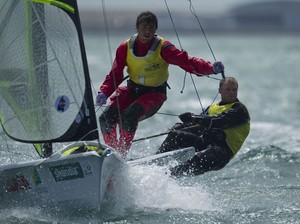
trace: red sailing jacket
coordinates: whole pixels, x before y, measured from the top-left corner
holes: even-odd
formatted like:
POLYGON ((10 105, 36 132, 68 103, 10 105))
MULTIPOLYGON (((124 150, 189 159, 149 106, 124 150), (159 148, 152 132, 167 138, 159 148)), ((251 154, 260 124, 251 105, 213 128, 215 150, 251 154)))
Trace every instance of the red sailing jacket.
MULTIPOLYGON (((177 48, 169 42, 170 41, 165 40, 162 45, 161 56, 167 63, 179 66, 187 72, 199 75, 208 75, 213 74, 212 65, 211 63, 202 59, 194 57, 190 57, 186 51, 182 51, 177 48)), ((111 70, 105 79, 101 86, 99 91, 103 93, 109 98, 115 90, 115 86, 118 87, 122 83, 124 76, 123 69, 127 66, 126 62, 127 50, 127 41, 123 41, 116 51, 116 56, 111 70), (113 73, 115 77, 115 81, 113 78, 113 73)), ((148 51, 152 44, 152 42, 145 44, 141 43, 137 37, 136 45, 137 43, 137 50, 138 56, 142 56, 146 55, 148 51)))

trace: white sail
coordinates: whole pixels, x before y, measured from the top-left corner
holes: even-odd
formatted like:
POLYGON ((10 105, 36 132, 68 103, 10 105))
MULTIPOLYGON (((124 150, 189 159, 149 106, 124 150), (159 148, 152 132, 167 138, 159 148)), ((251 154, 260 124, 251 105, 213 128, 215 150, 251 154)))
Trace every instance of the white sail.
MULTIPOLYGON (((27 0, 11 0, 9 1, 1 1, 0 6, 0 96, 1 94, 0 109, 1 122, 6 133, 12 138, 26 142, 65 141, 72 141, 81 139, 90 132, 96 129, 96 124, 94 110, 90 88, 90 84, 78 14, 77 7, 59 1, 27 0)), ((90 139, 96 139, 98 134, 94 134, 90 139)))

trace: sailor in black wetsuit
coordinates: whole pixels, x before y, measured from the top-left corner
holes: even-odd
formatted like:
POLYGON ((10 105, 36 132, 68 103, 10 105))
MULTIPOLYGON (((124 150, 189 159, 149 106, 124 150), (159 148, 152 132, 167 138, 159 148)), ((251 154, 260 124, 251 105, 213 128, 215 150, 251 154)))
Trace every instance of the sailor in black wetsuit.
POLYGON ((177 123, 167 137, 158 150, 157 153, 165 152, 191 146, 195 147, 196 153, 192 158, 187 161, 172 168, 171 169, 171 175, 178 177, 183 176, 189 176, 202 174, 208 171, 222 169, 236 154, 240 149, 250 131, 250 117, 246 106, 239 101, 237 97, 238 87, 238 83, 236 79, 232 77, 227 77, 221 80, 219 86, 219 91, 221 95, 221 101, 217 104, 213 104, 207 108, 204 112, 199 115, 195 115, 189 112, 181 114, 179 117, 183 123, 177 123))

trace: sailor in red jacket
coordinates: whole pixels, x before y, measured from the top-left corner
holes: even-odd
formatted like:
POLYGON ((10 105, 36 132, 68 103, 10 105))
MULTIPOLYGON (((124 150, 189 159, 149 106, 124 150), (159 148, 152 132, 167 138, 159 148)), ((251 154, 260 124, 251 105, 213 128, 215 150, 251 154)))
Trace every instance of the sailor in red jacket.
POLYGON ((99 107, 106 104, 107 98, 110 97, 110 103, 99 118, 101 129, 105 143, 112 147, 117 149, 123 157, 125 157, 132 143, 139 121, 143 120, 152 116, 159 110, 167 98, 166 94, 167 82, 169 74, 168 69, 169 64, 177 65, 186 71, 198 76, 214 74, 220 73, 224 71, 224 66, 220 61, 213 64, 200 58, 190 57, 186 51, 181 51, 168 41, 156 35, 158 24, 157 17, 151 12, 147 11, 142 13, 137 17, 136 24, 136 28, 138 33, 122 43, 116 50, 116 56, 111 70, 101 86, 95 101, 99 107), (123 71, 126 66, 129 79, 126 86, 118 86, 123 82, 124 76, 123 71), (118 140, 116 128, 119 124, 119 138, 118 140))

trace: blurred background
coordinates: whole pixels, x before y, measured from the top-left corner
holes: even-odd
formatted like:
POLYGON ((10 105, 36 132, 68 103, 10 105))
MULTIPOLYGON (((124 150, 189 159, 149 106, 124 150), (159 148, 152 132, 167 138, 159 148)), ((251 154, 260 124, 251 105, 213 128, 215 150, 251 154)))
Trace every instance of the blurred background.
MULTIPOLYGON (((258 223, 262 224, 279 223, 300 223, 300 205, 299 200, 300 184, 300 96, 299 92, 300 58, 300 0, 193 0, 192 4, 212 47, 217 59, 225 63, 225 76, 234 75, 239 81, 239 98, 248 108, 251 118, 251 132, 239 153, 225 168, 217 172, 212 172, 193 178, 177 181, 170 178, 161 170, 151 167, 134 168, 128 171, 128 175, 113 191, 115 198, 109 198, 104 206, 105 210, 99 213, 93 211, 85 212, 55 210, 51 212, 46 206, 44 211, 38 208, 0 210, 0 223, 145 223, 149 224, 170 223, 208 224, 213 223, 258 223)), ((156 14, 159 20, 158 34, 167 39, 180 48, 165 2, 167 3, 183 46, 192 56, 196 56, 212 61, 214 60, 196 20, 190 11, 190 0, 78 0, 90 74, 95 95, 111 67, 115 52, 120 43, 136 32, 135 25, 136 16, 142 11, 151 10, 156 14), (105 26, 103 13, 106 13, 108 26, 105 26)), ((205 77, 193 77, 201 99, 200 103, 190 77, 185 78, 185 72, 176 66, 170 66, 168 100, 156 115, 140 123, 136 135, 136 139, 163 133, 175 123, 179 121, 176 115, 186 111, 200 113, 202 104, 205 107, 211 104, 218 91, 218 80, 205 77)), ((25 161, 38 157, 31 144, 11 144, 0 128, 0 164, 25 161)), ((137 158, 154 154, 164 139, 164 135, 159 137, 135 142, 127 158, 137 158)), ((96 108, 98 117, 104 108, 96 108)), ((54 150, 61 148, 61 144, 56 144, 54 150)))
MULTIPOLYGON (((196 13, 202 23, 205 24, 205 30, 210 31, 220 31, 224 32, 243 31, 290 31, 300 31, 300 0, 211 0, 207 1, 193 0, 192 3, 196 13)), ((78 0, 81 12, 81 18, 84 30, 100 30, 105 28, 103 17, 103 8, 106 11, 110 30, 128 30, 133 31, 136 17, 142 11, 151 10, 158 16, 159 22, 159 30, 173 30, 167 10, 165 2, 167 2, 169 8, 176 23, 177 29, 191 31, 199 28, 197 22, 191 18, 191 14, 189 10, 190 0, 168 0, 170 1, 156 0, 147 1, 133 0, 124 1, 118 0, 111 0, 107 1, 101 0, 78 0)))

